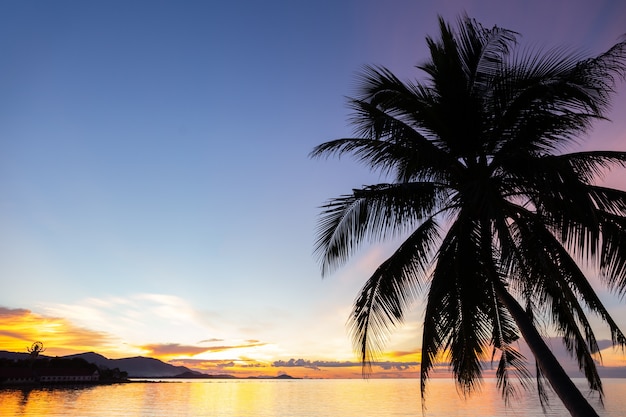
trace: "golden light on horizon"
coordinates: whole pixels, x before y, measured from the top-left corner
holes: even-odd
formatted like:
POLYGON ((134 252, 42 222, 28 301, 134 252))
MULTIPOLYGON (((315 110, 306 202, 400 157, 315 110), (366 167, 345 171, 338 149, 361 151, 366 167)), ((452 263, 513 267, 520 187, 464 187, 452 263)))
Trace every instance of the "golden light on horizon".
POLYGON ((601 365, 605 367, 626 367, 626 350, 616 347, 611 347, 601 351, 601 365))
POLYGON ((25 309, 14 309, 0 308, 0 344, 3 350, 26 353, 26 349, 35 341, 40 341, 44 344, 46 355, 59 356, 94 351, 103 354, 120 355, 119 348, 112 336, 105 333, 79 327, 62 318, 46 317, 37 314, 25 309))
MULTIPOLYGON (((339 360, 343 356, 315 358, 287 355, 278 345, 257 340, 235 340, 209 339, 190 344, 166 343, 128 344, 111 334, 77 326, 66 318, 44 316, 25 309, 11 309, 0 307, 0 350, 25 353, 34 341, 42 341, 46 350, 44 355, 61 356, 94 351, 111 359, 138 356, 150 357, 175 365, 184 366, 193 370, 209 374, 227 374, 239 377, 274 377, 285 374, 298 378, 361 378, 364 372, 356 356, 339 360)), ((393 350, 382 353, 372 366, 370 378, 419 378, 421 355, 420 348, 411 348, 403 350, 393 350)), ((622 350, 609 348, 602 350, 602 368, 626 367, 626 356, 622 350)), ((437 356, 431 378, 450 377, 449 360, 444 351, 437 356)), ((483 375, 488 379, 494 372, 489 367, 483 375)), ((490 361, 490 355, 485 354, 484 361, 490 361)))

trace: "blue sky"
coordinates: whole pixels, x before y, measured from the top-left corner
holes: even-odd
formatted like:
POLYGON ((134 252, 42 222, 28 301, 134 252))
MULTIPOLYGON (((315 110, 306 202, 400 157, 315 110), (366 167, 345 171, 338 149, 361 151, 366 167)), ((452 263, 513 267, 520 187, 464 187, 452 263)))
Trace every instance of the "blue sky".
MULTIPOLYGON (((380 179, 350 160, 309 160, 308 153, 320 142, 352 134, 344 98, 354 90, 354 74, 365 64, 383 64, 404 79, 418 75, 413 66, 426 59, 425 35, 437 35, 437 14, 454 20, 463 10, 486 26, 499 25, 522 33, 521 42, 532 47, 567 45, 595 54, 613 45, 626 30, 626 3, 619 1, 424 1, 367 1, 265 2, 137 1, 7 1, 0 4, 0 51, 3 76, 0 80, 0 284, 0 306, 9 310, 24 309, 41 318, 59 318, 104 337, 98 348, 120 355, 145 352, 137 347, 149 344, 170 347, 210 346, 217 340, 229 346, 252 345, 248 350, 224 350, 224 359, 255 358, 354 359, 344 325, 353 300, 362 283, 388 252, 390 247, 370 247, 346 267, 323 281, 312 254, 318 207, 327 199, 380 179)), ((626 86, 620 84, 609 123, 597 124, 584 148, 626 150, 626 86)), ((394 349, 416 350, 419 345, 419 307, 405 327, 398 331, 390 345, 394 349)), ((626 309, 613 297, 606 298, 625 329, 626 309)), ((609 184, 624 188, 619 176, 612 175, 609 184)))

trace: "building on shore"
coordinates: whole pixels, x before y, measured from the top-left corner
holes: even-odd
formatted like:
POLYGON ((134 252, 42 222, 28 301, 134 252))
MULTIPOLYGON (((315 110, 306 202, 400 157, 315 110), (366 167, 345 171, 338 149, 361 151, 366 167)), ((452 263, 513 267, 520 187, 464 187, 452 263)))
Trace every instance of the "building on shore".
POLYGON ((42 368, 36 369, 16 367, 7 367, 5 368, 0 368, 0 385, 50 384, 77 383, 87 383, 98 382, 100 377, 99 371, 87 368, 78 369, 68 368, 42 368))

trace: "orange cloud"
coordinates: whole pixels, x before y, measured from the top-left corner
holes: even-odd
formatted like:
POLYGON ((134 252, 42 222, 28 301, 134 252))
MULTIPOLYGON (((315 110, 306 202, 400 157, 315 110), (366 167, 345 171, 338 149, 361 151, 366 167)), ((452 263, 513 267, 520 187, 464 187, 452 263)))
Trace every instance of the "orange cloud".
POLYGON ((246 344, 229 345, 225 345, 215 346, 204 348, 204 352, 221 352, 229 350, 247 348, 264 346, 267 344, 256 340, 248 340, 246 344))
MULTIPOLYGON (((237 349, 257 347, 267 345, 257 340, 248 340, 247 343, 230 345, 204 346, 181 345, 176 343, 158 344, 150 344, 139 346, 140 349, 147 351, 147 355, 156 358, 169 361, 175 360, 182 360, 186 357, 193 356, 203 353, 208 353, 223 352, 237 349)), ((201 341, 200 343, 224 341, 220 339, 212 339, 201 341)), ((224 361, 222 359, 216 361, 224 361)), ((204 362, 204 359, 199 360, 204 362)))
POLYGON ((116 349, 112 335, 79 327, 62 318, 48 317, 39 315, 25 309, 11 309, 0 306, 0 346, 5 350, 20 352, 26 352, 26 347, 30 346, 34 341, 42 341, 46 349, 46 354, 56 356, 79 353, 90 351, 97 351, 101 353, 109 353, 116 349))
POLYGON ((207 359, 180 358, 169 361, 170 364, 188 367, 198 371, 210 374, 223 373, 241 374, 241 370, 246 370, 246 375, 250 369, 267 368, 271 365, 251 359, 229 359, 225 360, 215 359, 217 360, 207 359))
POLYGON ((168 343, 160 344, 156 343, 147 345, 137 346, 148 353, 145 354, 156 359, 167 360, 183 356, 193 356, 208 351, 207 347, 181 345, 177 343, 168 343))
POLYGON ((169 343, 167 344, 151 344, 139 346, 143 350, 147 351, 149 356, 161 359, 170 357, 185 356, 193 356, 210 350, 205 347, 191 346, 182 345, 175 343, 169 343))
POLYGON ((616 347, 609 347, 601 351, 601 355, 602 360, 601 365, 605 367, 616 367, 626 368, 626 350, 616 347))
POLYGON ((385 352, 383 356, 390 360, 399 360, 413 362, 421 362, 421 349, 417 349, 414 351, 395 351, 385 352))

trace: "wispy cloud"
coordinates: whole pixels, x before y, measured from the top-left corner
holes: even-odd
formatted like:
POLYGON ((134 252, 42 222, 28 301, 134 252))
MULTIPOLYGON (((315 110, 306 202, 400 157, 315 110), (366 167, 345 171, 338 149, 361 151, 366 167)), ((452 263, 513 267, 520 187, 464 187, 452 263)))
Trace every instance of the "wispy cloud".
POLYGON ((194 345, 200 334, 222 335, 226 337, 212 337, 204 339, 200 343, 220 341, 226 338, 234 325, 217 313, 198 310, 182 297, 160 294, 135 294, 124 297, 89 298, 70 304, 44 304, 41 309, 47 314, 58 317, 63 317, 81 326, 99 329, 108 333, 117 335, 131 345, 166 344, 175 341, 184 345, 194 345), (163 340, 164 336, 171 340, 163 340))
POLYGON ((207 347, 181 345, 177 343, 170 343, 166 344, 150 344, 139 346, 143 350, 147 351, 149 356, 156 357, 162 359, 168 357, 191 356, 207 351, 207 347))
MULTIPOLYGON (((222 344, 213 346, 182 345, 177 343, 149 344, 138 346, 143 350, 147 351, 149 355, 164 360, 168 360, 188 356, 194 356, 203 353, 225 352, 264 346, 267 344, 256 340, 253 340, 246 343, 227 345, 222 344)), ((224 340, 218 339, 213 339, 213 342, 221 342, 224 340)))
POLYGON ((238 363, 245 362, 244 357, 254 357, 260 361, 269 361, 278 348, 275 344, 263 341, 258 338, 246 338, 236 331, 238 326, 225 320, 216 320, 220 324, 213 326, 211 314, 192 308, 187 301, 179 297, 156 294, 137 294, 127 297, 88 298, 71 304, 48 304, 42 307, 44 314, 34 313, 30 310, 3 308, 0 312, 0 343, 7 349, 22 351, 35 340, 41 340, 57 354, 75 353, 87 351, 97 351, 114 358, 138 355, 150 356, 167 361, 178 358, 195 357, 205 360, 220 360, 233 359, 238 363), (212 336, 202 338, 199 334, 212 336), (14 343, 19 340, 19 346, 14 343), (214 337, 223 335, 227 337, 214 337))
MULTIPOLYGON (((280 360, 272 362, 272 366, 280 368, 302 367, 311 369, 332 368, 343 368, 360 367, 362 366, 360 362, 350 361, 324 361, 316 360, 294 359, 293 358, 286 361, 280 360)), ((384 369, 406 370, 411 368, 420 364, 420 363, 414 361, 410 362, 378 361, 372 363, 372 366, 384 369)))

